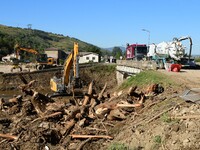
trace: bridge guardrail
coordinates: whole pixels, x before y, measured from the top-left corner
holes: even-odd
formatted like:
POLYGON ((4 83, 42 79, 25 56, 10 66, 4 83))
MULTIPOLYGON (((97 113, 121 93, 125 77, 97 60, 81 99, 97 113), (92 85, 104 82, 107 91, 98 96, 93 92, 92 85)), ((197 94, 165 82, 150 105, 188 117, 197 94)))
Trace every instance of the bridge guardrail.
POLYGON ((152 70, 150 69, 154 70, 157 70, 157 65, 155 61, 142 61, 128 60, 117 60, 117 65, 126 66, 140 69, 145 70, 152 70))

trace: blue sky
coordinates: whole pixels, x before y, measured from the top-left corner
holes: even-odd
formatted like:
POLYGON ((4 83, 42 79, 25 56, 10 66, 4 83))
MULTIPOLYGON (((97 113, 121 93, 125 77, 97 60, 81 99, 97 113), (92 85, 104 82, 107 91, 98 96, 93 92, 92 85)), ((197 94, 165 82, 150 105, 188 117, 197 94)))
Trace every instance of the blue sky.
MULTIPOLYGON (((193 50, 192 54, 200 54, 200 8, 200 0, 2 0, 0 8, 0 24, 17 27, 27 28, 27 24, 32 24, 32 28, 70 36, 95 45, 101 47, 106 48, 114 46, 124 46, 128 43, 148 43, 148 32, 142 31, 142 29, 150 30, 150 43, 158 43, 164 41, 171 41, 174 37, 191 36, 193 40, 193 50)), ((189 41, 185 41, 186 46, 188 46, 189 41)))

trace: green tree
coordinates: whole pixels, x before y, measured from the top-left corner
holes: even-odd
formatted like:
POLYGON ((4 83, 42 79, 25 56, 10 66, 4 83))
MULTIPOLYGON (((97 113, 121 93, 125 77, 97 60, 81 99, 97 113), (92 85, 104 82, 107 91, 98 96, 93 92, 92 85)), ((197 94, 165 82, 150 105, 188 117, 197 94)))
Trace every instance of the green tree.
POLYGON ((118 47, 114 47, 112 51, 112 55, 117 59, 120 59, 120 56, 122 56, 122 50, 118 47))

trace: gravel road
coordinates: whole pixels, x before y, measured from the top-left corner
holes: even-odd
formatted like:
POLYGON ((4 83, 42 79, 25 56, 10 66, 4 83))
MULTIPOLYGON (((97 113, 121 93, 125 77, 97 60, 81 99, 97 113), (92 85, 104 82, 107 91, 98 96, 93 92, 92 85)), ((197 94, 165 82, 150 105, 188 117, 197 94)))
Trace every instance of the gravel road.
POLYGON ((188 87, 200 87, 200 70, 187 69, 183 69, 179 72, 169 72, 165 70, 159 70, 159 71, 172 77, 175 79, 180 80, 180 82, 186 83, 188 87))

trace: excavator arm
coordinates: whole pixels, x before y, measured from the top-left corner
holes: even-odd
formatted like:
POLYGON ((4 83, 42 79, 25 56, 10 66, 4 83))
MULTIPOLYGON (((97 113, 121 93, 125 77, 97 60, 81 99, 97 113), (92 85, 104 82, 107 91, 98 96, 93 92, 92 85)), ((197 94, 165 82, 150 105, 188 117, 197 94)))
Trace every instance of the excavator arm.
POLYGON ((40 54, 34 49, 30 48, 26 48, 20 47, 17 43, 14 48, 16 53, 16 57, 18 60, 20 50, 21 51, 25 51, 36 55, 40 54))
POLYGON ((72 54, 71 52, 67 58, 67 60, 65 62, 64 67, 64 71, 63 75, 64 85, 68 85, 69 82, 70 70, 73 64, 73 60, 74 52, 72 52, 72 54))
POLYGON ((70 78, 71 80, 70 71, 72 68, 73 66, 73 77, 72 77, 74 82, 77 82, 75 81, 78 77, 79 79, 79 77, 78 73, 79 75, 78 62, 78 43, 74 43, 74 50, 70 53, 65 61, 63 68, 63 74, 62 78, 53 77, 50 81, 51 90, 58 93, 65 93, 67 89, 69 92, 69 88, 72 87, 72 80, 71 82, 70 78))
POLYGON ((187 36, 186 37, 182 37, 177 40, 180 42, 181 42, 181 41, 189 39, 190 43, 189 57, 189 62, 191 58, 192 49, 192 45, 193 45, 191 37, 187 36))

